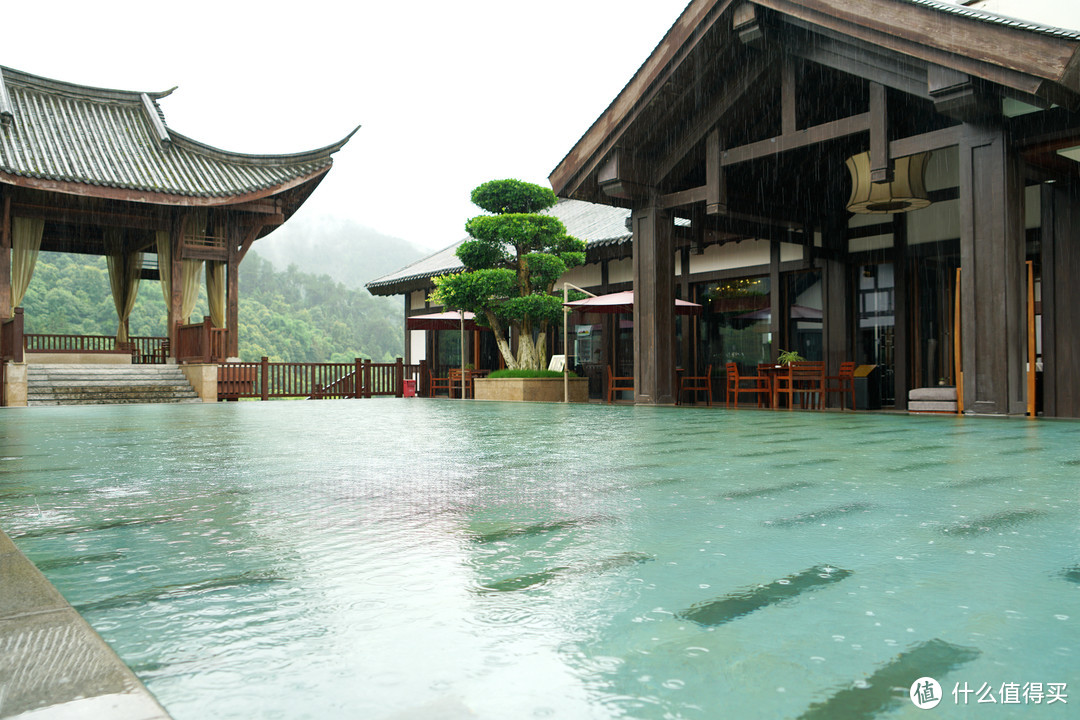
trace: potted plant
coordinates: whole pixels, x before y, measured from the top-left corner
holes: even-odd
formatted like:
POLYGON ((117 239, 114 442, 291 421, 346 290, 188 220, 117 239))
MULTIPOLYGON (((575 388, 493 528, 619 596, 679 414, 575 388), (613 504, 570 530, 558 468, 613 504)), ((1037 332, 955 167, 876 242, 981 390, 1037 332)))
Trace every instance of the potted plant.
POLYGON ((797 351, 789 350, 781 350, 778 356, 777 362, 778 366, 786 366, 793 362, 802 362, 806 359, 800 355, 797 351))

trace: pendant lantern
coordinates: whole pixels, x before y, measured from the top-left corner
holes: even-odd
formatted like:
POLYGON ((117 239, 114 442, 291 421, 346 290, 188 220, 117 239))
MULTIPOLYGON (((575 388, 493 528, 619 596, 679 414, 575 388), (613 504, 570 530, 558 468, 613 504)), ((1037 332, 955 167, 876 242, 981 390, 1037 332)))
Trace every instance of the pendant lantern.
POLYGON ((852 181, 852 193, 847 205, 848 212, 864 214, 891 214, 924 208, 931 204, 925 188, 925 174, 929 152, 894 159, 894 180, 886 183, 872 183, 869 152, 864 152, 848 158, 846 162, 852 181))

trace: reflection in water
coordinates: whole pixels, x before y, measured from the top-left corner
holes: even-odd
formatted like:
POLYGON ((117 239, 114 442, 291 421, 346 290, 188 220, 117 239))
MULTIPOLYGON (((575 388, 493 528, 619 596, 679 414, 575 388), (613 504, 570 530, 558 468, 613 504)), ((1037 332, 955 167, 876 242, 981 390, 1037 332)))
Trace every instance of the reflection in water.
POLYGON ((904 680, 912 666, 1064 683, 1059 670, 1080 648, 1075 616, 1075 424, 837 414, 703 411, 678 409, 387 400, 65 408, 0 415, 0 524, 138 673, 177 719, 254 717, 408 716, 437 708, 483 718, 543 716, 605 718, 732 717, 855 717, 891 708, 887 687, 904 680), (800 439, 798 452, 775 452, 781 438, 800 439))

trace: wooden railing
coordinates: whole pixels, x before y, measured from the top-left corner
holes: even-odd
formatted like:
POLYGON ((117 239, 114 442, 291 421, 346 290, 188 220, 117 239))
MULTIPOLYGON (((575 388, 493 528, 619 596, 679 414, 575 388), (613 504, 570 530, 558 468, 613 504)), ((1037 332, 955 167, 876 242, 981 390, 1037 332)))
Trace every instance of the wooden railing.
POLYGON ((178 362, 217 363, 223 362, 227 358, 228 338, 228 328, 215 328, 209 317, 205 317, 202 323, 177 326, 176 339, 176 348, 173 354, 178 362))
POLYGON ((168 355, 168 338, 156 336, 131 336, 126 344, 117 344, 115 336, 47 334, 24 334, 23 339, 23 350, 31 352, 73 353, 131 353, 132 363, 164 363, 168 355))
POLYGON ((25 338, 23 331, 24 324, 22 307, 16 307, 12 318, 3 320, 0 324, 0 361, 23 362, 23 358, 25 338))
POLYGON ((405 365, 399 357, 394 363, 376 363, 358 358, 350 363, 272 363, 265 357, 258 363, 219 363, 218 378, 218 398, 232 400, 243 398, 256 398, 261 399, 301 397, 311 399, 350 398, 368 398, 378 396, 402 397, 404 393, 404 382, 407 378, 418 383, 422 375, 421 365, 405 365))
POLYGON ((19 363, 23 362, 24 354, 23 310, 20 306, 14 309, 13 317, 0 322, 0 406, 7 406, 6 375, 6 366, 9 361, 19 363))

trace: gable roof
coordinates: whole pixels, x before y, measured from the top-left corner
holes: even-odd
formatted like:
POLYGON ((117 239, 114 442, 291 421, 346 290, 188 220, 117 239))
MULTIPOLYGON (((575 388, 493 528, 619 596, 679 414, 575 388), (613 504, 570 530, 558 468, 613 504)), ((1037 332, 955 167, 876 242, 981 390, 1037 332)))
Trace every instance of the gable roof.
POLYGON ((140 92, 95 88, 40 77, 0 66, 0 181, 15 185, 95 197, 181 205, 220 205, 263 198, 319 178, 331 168, 331 155, 342 148, 353 133, 335 144, 309 152, 284 155, 251 155, 220 150, 168 129, 157 101, 173 92, 140 92))
MULTIPOLYGON (((628 210, 574 200, 560 199, 556 205, 543 213, 558 217, 566 227, 568 234, 584 241, 589 250, 628 242, 632 236, 626 225, 629 214, 628 210)), ((374 295, 393 295, 430 287, 432 277, 465 270, 456 254, 456 250, 465 239, 413 263, 397 271, 367 283, 365 287, 374 295)))
POLYGON ((1043 104, 1080 103, 1080 33, 1015 20, 994 13, 949 5, 936 0, 727 0, 692 0, 665 36, 618 95, 548 176, 557 196, 612 202, 596 188, 596 170, 622 145, 639 148, 645 143, 672 142, 651 135, 665 121, 665 130, 685 128, 697 97, 738 95, 754 82, 750 74, 768 67, 770 59, 743 51, 736 25, 736 11, 754 10, 770 30, 779 27, 807 38, 812 50, 815 39, 826 39, 829 52, 843 44, 857 58, 868 53, 881 73, 908 72, 902 91, 918 90, 921 72, 921 94, 929 98, 926 77, 930 67, 958 72, 1009 94, 1043 104))

